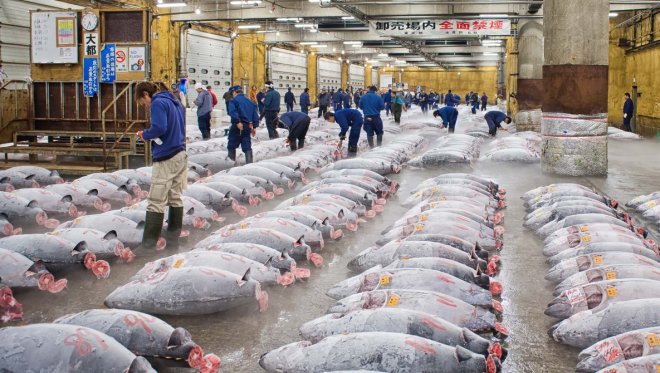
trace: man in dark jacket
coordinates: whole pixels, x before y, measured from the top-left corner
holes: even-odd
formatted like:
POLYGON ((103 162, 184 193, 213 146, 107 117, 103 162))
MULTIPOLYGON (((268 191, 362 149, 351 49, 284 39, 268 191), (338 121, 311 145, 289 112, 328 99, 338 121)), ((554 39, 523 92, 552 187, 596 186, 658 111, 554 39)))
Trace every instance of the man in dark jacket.
POLYGON ((264 118, 265 112, 265 106, 264 102, 266 94, 264 89, 262 89, 262 90, 258 92, 256 96, 259 114, 260 116, 260 120, 264 118))
POLYGON ((362 89, 358 90, 356 90, 353 96, 353 99, 356 106, 356 108, 360 107, 359 105, 361 97, 365 94, 364 93, 362 89))
POLYGON ((318 118, 319 118, 326 113, 331 102, 331 94, 324 88, 322 88, 321 92, 318 97, 319 108, 318 111, 318 118))
POLYGON ((197 107, 198 127, 201 133, 204 140, 210 139, 210 125, 211 115, 213 108, 212 101, 212 97, 205 87, 200 83, 196 83, 195 88, 198 94, 197 98, 195 99, 194 103, 197 107))
POLYGON ((633 102, 629 93, 625 93, 624 98, 625 100, 623 108, 624 128, 625 131, 632 132, 631 124, 631 120, 633 116, 634 112, 634 106, 633 102))
POLYGON ((277 124, 277 116, 280 110, 281 101, 281 97, 279 93, 274 89, 274 85, 271 81, 267 81, 266 86, 268 89, 266 96, 264 100, 265 110, 265 114, 266 126, 269 134, 269 138, 272 139, 278 138, 279 136, 276 130, 277 124))
POLYGON ((142 242, 139 248, 148 249, 155 248, 161 232, 163 224, 165 207, 169 205, 168 224, 166 239, 169 247, 178 247, 178 239, 181 233, 183 216, 183 208, 182 193, 187 181, 187 162, 185 124, 185 109, 173 94, 167 91, 159 91, 158 86, 151 82, 140 82, 136 87, 136 102, 150 112, 150 128, 136 133, 144 141, 153 141, 151 150, 153 159, 152 176, 142 242))
POLYGON ((236 161, 236 150, 240 144, 242 150, 245 155, 246 164, 253 163, 253 155, 251 147, 251 136, 255 134, 256 129, 259 125, 259 118, 256 105, 244 95, 241 86, 236 85, 230 88, 234 99, 230 102, 229 115, 231 119, 231 124, 228 135, 227 149, 229 158, 236 161))
POLYGON ((289 133, 287 140, 291 150, 294 151, 303 148, 304 146, 305 137, 310 125, 311 119, 307 114, 300 112, 288 112, 281 115, 279 119, 279 127, 288 129, 289 133))
POLYGON ((471 110, 472 114, 476 114, 476 113, 479 108, 479 98, 478 93, 474 92, 473 92, 470 98, 470 101, 472 106, 471 110))
POLYGON ((332 98, 334 111, 336 111, 342 108, 343 98, 343 91, 340 87, 333 95, 332 98))
POLYGON ((301 112, 307 114, 309 109, 311 105, 310 97, 308 92, 310 88, 305 88, 303 93, 300 96, 300 100, 301 112))
POLYGON ((421 91, 418 97, 419 99, 419 104, 424 115, 427 115, 428 111, 429 103, 429 99, 427 94, 423 91, 421 91))
POLYGON ((346 108, 348 109, 341 109, 333 113, 328 111, 324 116, 324 119, 331 123, 336 123, 340 126, 341 130, 339 134, 340 144, 346 139, 346 134, 350 127, 350 131, 348 143, 348 157, 355 157, 357 154, 357 147, 363 122, 363 115, 356 109, 346 108))
POLYGON ((449 106, 445 106, 440 109, 433 112, 433 115, 436 119, 439 115, 443 122, 441 128, 448 128, 448 133, 454 133, 458 115, 458 111, 455 107, 449 106))
POLYGON ((364 117, 364 129, 367 134, 368 143, 372 149, 374 146, 374 132, 377 136, 377 144, 379 147, 382 143, 383 135, 383 124, 380 116, 380 112, 385 109, 384 100, 376 94, 377 88, 374 86, 370 86, 367 94, 364 95, 360 100, 360 107, 363 111, 364 117))
POLYGON ((485 118, 489 128, 489 134, 494 137, 497 133, 498 128, 500 128, 504 131, 509 131, 501 126, 501 122, 503 121, 508 124, 511 123, 512 119, 504 113, 499 111, 490 111, 485 114, 484 118, 485 118))
POLYGON ((348 89, 343 93, 342 97, 343 103, 343 108, 351 108, 351 94, 348 89))
POLYGON ((289 112, 293 111, 294 105, 296 102, 295 97, 290 87, 289 87, 286 92, 284 97, 285 105, 286 103, 287 112, 289 112))
POLYGON ((485 92, 483 92, 483 94, 481 97, 481 111, 486 111, 487 104, 488 100, 488 98, 485 92))
POLYGON ((392 91, 390 88, 386 93, 382 95, 382 96, 384 103, 386 112, 386 116, 389 116, 392 109, 392 91))
POLYGON ((451 90, 448 90, 447 94, 445 96, 444 102, 446 106, 455 106, 454 97, 454 96, 451 90))

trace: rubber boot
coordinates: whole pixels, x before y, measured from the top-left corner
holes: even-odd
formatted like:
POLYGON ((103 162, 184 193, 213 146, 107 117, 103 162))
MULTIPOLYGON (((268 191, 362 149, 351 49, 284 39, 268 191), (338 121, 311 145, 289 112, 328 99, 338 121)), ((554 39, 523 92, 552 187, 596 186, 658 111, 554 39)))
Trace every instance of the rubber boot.
POLYGON ((291 151, 293 151, 297 150, 296 139, 294 138, 289 138, 289 144, 291 151))
POLYGON ((349 145, 348 148, 348 158, 353 158, 357 156, 357 146, 355 145, 349 145))
POLYGON ((377 146, 381 146, 382 144, 383 139, 383 135, 377 135, 377 146))
POLYGON ((159 238, 163 225, 164 213, 160 213, 148 211, 146 213, 146 218, 144 226, 144 230, 142 242, 137 249, 154 249, 159 238))
POLYGON ((370 148, 374 148, 374 138, 373 136, 369 136, 367 137, 368 143, 370 148))
POLYGON ((253 162, 253 154, 252 150, 250 150, 246 152, 245 153, 246 164, 254 163, 253 162))
POLYGON ((165 237, 167 242, 167 248, 179 249, 179 239, 182 229, 182 223, 184 211, 184 207, 170 207, 168 217, 168 225, 165 237))
POLYGON ((228 157, 235 162, 236 160, 236 149, 232 149, 234 150, 228 150, 228 157))
POLYGON ((304 142, 305 142, 304 138, 300 138, 302 139, 298 139, 298 149, 302 149, 304 146, 304 142))

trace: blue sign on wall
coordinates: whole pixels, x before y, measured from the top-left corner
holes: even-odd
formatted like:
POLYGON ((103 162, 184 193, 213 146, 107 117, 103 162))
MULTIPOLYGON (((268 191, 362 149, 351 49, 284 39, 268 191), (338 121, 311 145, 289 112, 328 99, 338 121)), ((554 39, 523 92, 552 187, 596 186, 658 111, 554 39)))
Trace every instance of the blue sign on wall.
POLYGON ((97 57, 85 57, 83 61, 83 92, 85 96, 90 97, 94 96, 98 93, 99 81, 99 63, 97 57))
POLYGON ((116 44, 105 44, 101 52, 101 82, 114 82, 116 79, 116 44))

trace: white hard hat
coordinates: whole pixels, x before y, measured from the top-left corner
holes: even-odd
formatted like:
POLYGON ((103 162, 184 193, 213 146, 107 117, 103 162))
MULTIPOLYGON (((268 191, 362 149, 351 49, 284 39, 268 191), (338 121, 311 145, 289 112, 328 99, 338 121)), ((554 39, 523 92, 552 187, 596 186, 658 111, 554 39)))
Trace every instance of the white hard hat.
POLYGON ((205 89, 204 85, 202 83, 198 82, 195 85, 195 89, 205 89))

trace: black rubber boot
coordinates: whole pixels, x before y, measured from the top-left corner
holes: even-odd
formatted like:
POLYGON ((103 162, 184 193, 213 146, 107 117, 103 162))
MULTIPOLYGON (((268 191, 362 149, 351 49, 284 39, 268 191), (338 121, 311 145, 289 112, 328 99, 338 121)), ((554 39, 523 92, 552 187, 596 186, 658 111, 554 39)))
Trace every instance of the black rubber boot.
POLYGON ((302 149, 304 146, 304 142, 305 142, 304 138, 300 138, 302 139, 298 139, 298 149, 302 149))
POLYGON ((296 139, 294 138, 289 138, 289 142, 290 150, 293 151, 297 150, 298 148, 297 149, 296 139))
POLYGON ((353 146, 349 145, 348 148, 348 158, 353 158, 357 156, 357 146, 353 146))
POLYGON ((232 149, 234 150, 228 150, 228 156, 231 160, 236 161, 236 149, 232 149))
POLYGON ((167 247, 173 249, 179 249, 179 239, 182 229, 182 223, 184 211, 184 207, 170 207, 168 217, 168 225, 165 237, 167 242, 167 247))
POLYGON ((163 225, 164 214, 148 211, 146 213, 146 218, 144 226, 144 230, 142 242, 137 249, 154 249, 159 238, 163 225))
POLYGON ((377 135, 377 146, 381 146, 382 144, 383 139, 383 135, 377 135))
POLYGON ((254 163, 253 162, 253 154, 252 150, 250 150, 246 152, 245 153, 246 164, 254 163))
POLYGON ((368 143, 370 148, 374 148, 374 138, 373 136, 369 136, 367 137, 368 143))

